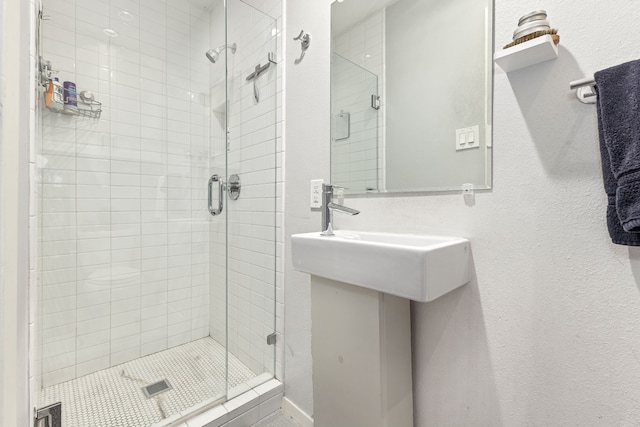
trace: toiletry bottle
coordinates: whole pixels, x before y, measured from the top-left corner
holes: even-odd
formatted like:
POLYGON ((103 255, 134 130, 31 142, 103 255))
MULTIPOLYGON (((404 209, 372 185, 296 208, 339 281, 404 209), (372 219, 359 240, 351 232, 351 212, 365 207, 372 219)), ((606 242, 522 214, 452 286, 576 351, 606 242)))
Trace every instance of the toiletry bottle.
POLYGON ((77 98, 76 87, 75 83, 68 81, 64 81, 64 113, 72 115, 77 114, 78 110, 77 103, 77 98))
POLYGON ((51 101, 49 106, 50 110, 57 112, 61 112, 64 107, 64 94, 63 85, 59 81, 58 77, 54 77, 52 84, 52 92, 51 101))
POLYGON ((53 82, 52 80, 49 80, 46 87, 45 100, 45 106, 50 109, 53 93, 54 87, 53 82))

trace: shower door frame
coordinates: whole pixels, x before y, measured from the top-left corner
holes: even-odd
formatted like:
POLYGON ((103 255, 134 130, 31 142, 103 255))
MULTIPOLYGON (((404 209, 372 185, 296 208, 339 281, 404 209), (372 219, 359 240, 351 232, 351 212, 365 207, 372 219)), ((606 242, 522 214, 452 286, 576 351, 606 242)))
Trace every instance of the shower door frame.
POLYGON ((30 131, 30 115, 35 97, 30 96, 34 72, 29 55, 33 32, 31 16, 32 6, 28 1, 0 1, 0 7, 4 7, 1 39, 2 75, 6 83, 0 102, 4 105, 0 117, 2 121, 0 143, 2 166, 0 170, 1 195, 0 214, 1 240, 0 311, 0 424, 7 426, 30 425, 31 419, 30 378, 33 366, 29 351, 33 344, 33 312, 30 306, 30 298, 35 288, 35 273, 29 269, 34 267, 29 258, 30 190, 30 143, 34 137, 30 131))

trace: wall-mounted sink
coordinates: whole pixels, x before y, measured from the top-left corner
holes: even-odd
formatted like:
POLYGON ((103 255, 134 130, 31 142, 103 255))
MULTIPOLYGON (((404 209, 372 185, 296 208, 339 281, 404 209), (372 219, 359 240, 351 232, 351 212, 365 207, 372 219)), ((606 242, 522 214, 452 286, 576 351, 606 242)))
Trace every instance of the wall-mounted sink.
POLYGON ((318 276, 421 302, 431 301, 468 282, 470 249, 468 240, 463 238, 426 235, 417 235, 350 231, 340 230, 335 232, 335 236, 327 237, 318 232, 292 235, 292 246, 293 264, 295 269, 318 276))

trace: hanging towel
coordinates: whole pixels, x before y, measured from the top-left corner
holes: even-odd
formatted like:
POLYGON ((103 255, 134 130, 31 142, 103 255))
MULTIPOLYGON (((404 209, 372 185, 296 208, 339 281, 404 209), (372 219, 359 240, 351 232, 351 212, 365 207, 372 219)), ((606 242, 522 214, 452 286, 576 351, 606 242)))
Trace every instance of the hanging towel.
POLYGON ((595 73, 598 113, 598 123, 604 187, 608 197, 607 222, 610 235, 614 243, 633 246, 640 246, 640 59, 603 70, 595 73))

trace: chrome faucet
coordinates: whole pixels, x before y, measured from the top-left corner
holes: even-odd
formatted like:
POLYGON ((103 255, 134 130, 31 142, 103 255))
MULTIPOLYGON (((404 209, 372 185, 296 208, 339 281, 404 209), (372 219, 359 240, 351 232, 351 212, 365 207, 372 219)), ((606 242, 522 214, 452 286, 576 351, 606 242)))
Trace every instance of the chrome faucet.
POLYGON ((322 184, 322 235, 327 236, 333 236, 334 234, 332 224, 332 215, 334 210, 351 215, 356 215, 360 213, 360 211, 341 205, 337 204, 333 202, 333 189, 344 189, 346 188, 328 184, 322 184))

